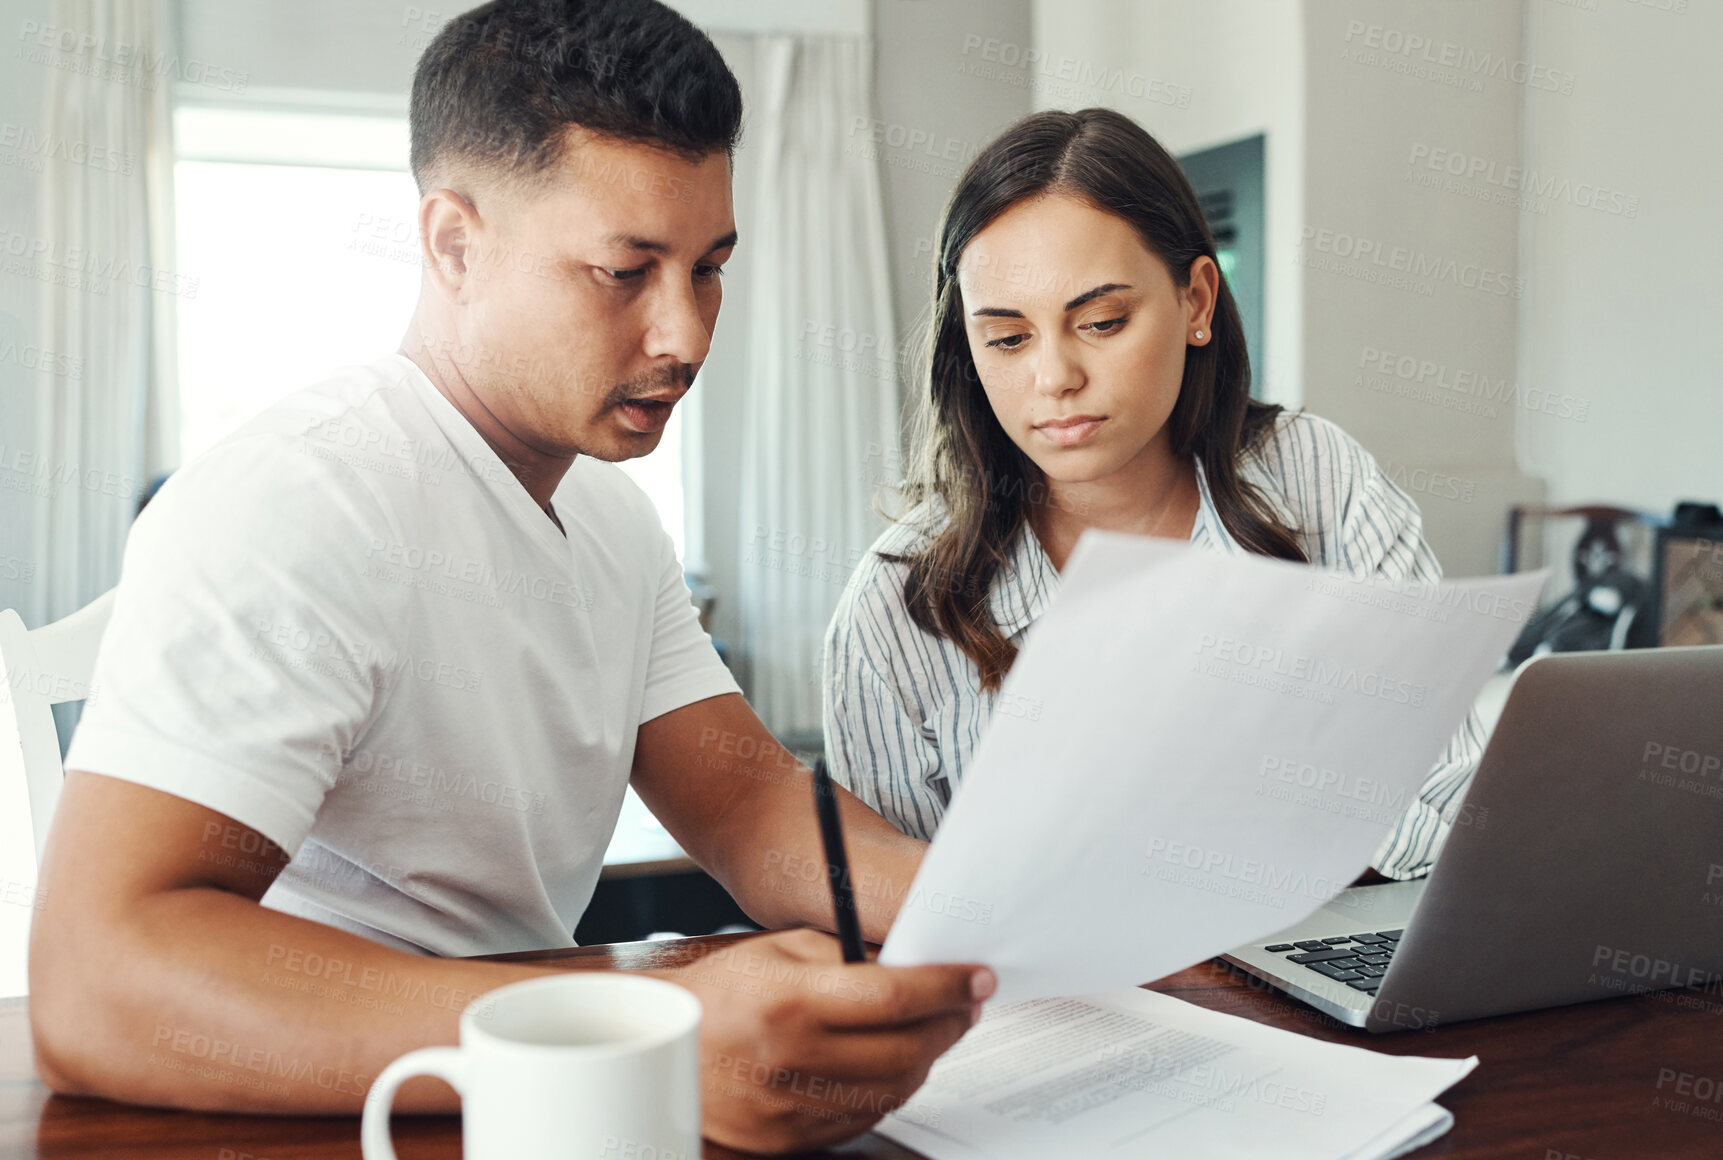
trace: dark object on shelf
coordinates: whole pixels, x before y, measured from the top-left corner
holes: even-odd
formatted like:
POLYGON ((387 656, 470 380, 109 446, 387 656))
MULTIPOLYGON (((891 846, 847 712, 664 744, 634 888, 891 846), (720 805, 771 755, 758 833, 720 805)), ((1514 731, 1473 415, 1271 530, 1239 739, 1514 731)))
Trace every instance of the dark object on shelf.
POLYGON ((1659 643, 1665 646, 1691 646, 1723 644, 1723 510, 1713 503, 1679 502, 1670 522, 1657 530, 1654 552, 1654 581, 1652 587, 1652 622, 1658 626, 1659 643))
POLYGON ((1540 653, 1651 647, 1657 645, 1657 623, 1650 609, 1654 596, 1650 581, 1628 568, 1622 530, 1627 525, 1661 526, 1661 518, 1647 513, 1601 505, 1566 508, 1515 506, 1510 512, 1506 562, 1508 572, 1517 570, 1521 523, 1526 518, 1579 517, 1586 522, 1572 552, 1574 589, 1556 603, 1531 618, 1507 654, 1510 668, 1540 653))

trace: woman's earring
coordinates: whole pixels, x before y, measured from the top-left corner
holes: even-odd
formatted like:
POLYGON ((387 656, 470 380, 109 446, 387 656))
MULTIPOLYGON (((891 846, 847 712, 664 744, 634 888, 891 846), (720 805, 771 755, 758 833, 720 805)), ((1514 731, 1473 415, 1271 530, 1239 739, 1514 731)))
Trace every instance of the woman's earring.
POLYGON ((1196 340, 1201 341, 1204 337, 1204 332, 1200 329, 1196 331, 1194 336, 1196 340))

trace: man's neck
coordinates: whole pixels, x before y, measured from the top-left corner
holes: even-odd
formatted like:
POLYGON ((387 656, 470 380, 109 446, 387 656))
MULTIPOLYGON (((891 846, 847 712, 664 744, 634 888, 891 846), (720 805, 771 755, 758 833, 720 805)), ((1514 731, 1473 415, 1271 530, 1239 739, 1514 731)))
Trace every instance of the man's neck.
MULTIPOLYGON (((521 484, 539 508, 547 510, 551 497, 576 457, 572 454, 550 453, 534 447, 514 433, 486 403, 459 363, 433 353, 432 333, 422 328, 417 317, 399 351, 416 364, 445 399, 462 415, 521 484)), ((456 350, 464 344, 452 339, 446 346, 456 350)))

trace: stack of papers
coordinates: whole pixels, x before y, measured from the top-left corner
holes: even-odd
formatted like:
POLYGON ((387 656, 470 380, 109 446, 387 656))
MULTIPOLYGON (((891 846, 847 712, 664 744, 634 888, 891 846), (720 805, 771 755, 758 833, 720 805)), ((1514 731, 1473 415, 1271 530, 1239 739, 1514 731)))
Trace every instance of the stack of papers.
POLYGON ((1387 1056, 1355 1047, 1330 1044, 1204 1009, 1152 991, 1128 990, 990 1006, 979 1023, 934 1066, 923 1088, 875 1131, 936 1160, 1053 1160, 1144 1156, 1298 1160, 1385 1160, 1424 1145, 1451 1127, 1453 1115, 1430 1101, 1474 1069, 1478 1060, 1387 1056))

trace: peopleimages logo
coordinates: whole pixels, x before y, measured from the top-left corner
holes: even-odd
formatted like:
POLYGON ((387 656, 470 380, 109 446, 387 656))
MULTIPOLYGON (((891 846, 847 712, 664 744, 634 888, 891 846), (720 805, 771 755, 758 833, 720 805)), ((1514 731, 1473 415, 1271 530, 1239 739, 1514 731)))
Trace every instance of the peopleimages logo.
MULTIPOLYGON (((176 1070, 197 1070, 184 1066, 187 1059, 215 1068, 228 1067, 254 1072, 272 1079, 314 1084, 327 1090, 352 1094, 364 1094, 371 1080, 364 1074, 296 1057, 286 1057, 264 1046, 253 1046, 165 1025, 157 1025, 151 1043, 152 1051, 148 1062, 176 1070), (168 1052, 183 1058, 176 1061, 168 1052)), ((215 1072, 209 1078, 229 1080, 231 1076, 215 1072)), ((284 1095, 290 1088, 279 1083, 276 1087, 284 1095)))
POLYGON ((1571 94, 1577 79, 1573 73, 1448 41, 1436 41, 1424 35, 1357 20, 1348 20, 1344 39, 1346 43, 1362 42, 1365 47, 1393 58, 1449 69, 1476 77, 1494 78, 1534 89, 1571 94))
POLYGON ((1316 254, 1329 255, 1369 268, 1375 268, 1412 278, 1441 282, 1498 296, 1520 299, 1523 295, 1526 279, 1506 271, 1493 269, 1475 262, 1464 262, 1399 245, 1389 245, 1369 237, 1307 225, 1301 231, 1301 246, 1306 245, 1316 254))
POLYGON ((1650 784, 1677 789, 1703 797, 1723 800, 1723 755, 1700 752, 1672 743, 1652 741, 1646 743, 1636 779, 1650 784))
POLYGON ((1200 636, 1196 649, 1198 657, 1208 657, 1240 667, 1311 685, 1318 689, 1360 694, 1414 707, 1422 706, 1428 692, 1427 686, 1346 665, 1334 664, 1315 657, 1205 633, 1200 636))
POLYGON ((143 481, 129 475, 93 468, 85 468, 78 464, 55 460, 30 450, 0 444, 0 487, 9 486, 7 476, 41 482, 45 486, 36 494, 52 495, 53 489, 49 485, 70 485, 91 492, 130 500, 142 495, 144 487, 143 481))
MULTIPOLYGON (((1483 403, 1522 407, 1528 411, 1584 422, 1589 416, 1589 399, 1540 388, 1524 388, 1516 381, 1465 368, 1451 367, 1445 362, 1381 349, 1367 345, 1361 348, 1358 365, 1365 372, 1390 377, 1412 388, 1425 389, 1476 399, 1483 403)), ((1361 379, 1359 383, 1377 390, 1376 382, 1361 379)))
POLYGON ((1339 896, 1350 884, 1320 875, 1312 877, 1304 871, 1201 846, 1155 837, 1144 851, 1144 859, 1152 864, 1141 871, 1144 876, 1283 910, 1288 896, 1303 896, 1327 902, 1339 896), (1157 862, 1173 870, 1156 867, 1157 862))
POLYGON ((29 343, 21 347, 15 342, 8 342, 0 347, 0 362, 11 363, 25 369, 66 378, 74 381, 83 379, 84 358, 52 351, 29 343))
POLYGON ((1626 976, 1654 987, 1681 987, 1691 989, 1714 989, 1720 981, 1706 965, 1687 964, 1630 949, 1596 944, 1591 966, 1613 974, 1626 976))
MULTIPOLYGON (((8 121, 0 125, 0 149, 17 152, 18 157, 32 161, 58 160, 99 170, 130 175, 134 172, 136 159, 134 154, 117 152, 111 148, 36 130, 8 121)), ((39 164, 33 171, 40 172, 39 164)))
POLYGON ((1184 109, 1191 105, 1191 87, 1066 55, 1050 56, 1038 49, 969 32, 964 38, 959 72, 1056 96, 1069 98, 1104 92, 1184 109), (980 59, 971 61, 971 53, 980 59))
POLYGON ((924 155, 928 158, 966 164, 981 152, 981 144, 947 136, 941 137, 931 130, 857 115, 852 118, 849 130, 850 137, 864 136, 867 143, 924 155))
POLYGON ((1265 779, 1271 774, 1278 780, 1323 794, 1334 795, 1382 807, 1387 810, 1398 811, 1404 807, 1406 790, 1377 780, 1314 765, 1294 758, 1269 755, 1264 758, 1258 774, 1265 779))
POLYGON ((1541 173, 1535 169, 1503 164, 1484 157, 1422 143, 1414 143, 1407 162, 1417 184, 1429 184, 1421 176, 1447 177, 1468 183, 1476 182, 1505 192, 1526 195, 1528 209, 1549 201, 1566 202, 1577 207, 1616 216, 1638 218, 1641 200, 1638 196, 1592 183, 1541 173), (1419 176, 1419 169, 1428 172, 1419 176))
POLYGON ((210 64, 163 50, 152 53, 140 45, 124 41, 115 41, 87 30, 23 20, 17 38, 20 43, 13 56, 38 64, 55 63, 47 54, 54 51, 83 66, 67 70, 121 83, 139 83, 150 92, 163 77, 187 84, 212 88, 237 95, 245 95, 250 79, 249 73, 210 64))
POLYGON ((1420 467, 1411 467, 1384 459, 1378 462, 1384 477, 1403 490, 1457 501, 1463 503, 1471 503, 1475 495, 1476 487, 1475 482, 1437 470, 1420 467))
POLYGON ((392 646, 336 639, 328 630, 306 628, 264 619, 253 623, 251 634, 253 657, 298 670, 310 671, 357 683, 369 683, 378 689, 391 677, 411 677, 427 683, 472 692, 479 691, 485 672, 400 651, 392 646))
MULTIPOLYGON (((443 551, 373 538, 365 556, 366 560, 428 578, 438 578, 492 595, 521 597, 591 611, 594 595, 591 589, 567 580, 498 567, 489 561, 468 556, 458 551, 443 551)), ((393 578, 385 574, 379 578, 393 578)))
POLYGON ((72 245, 62 245, 48 238, 31 236, 0 222, 0 256, 23 260, 10 272, 46 281, 54 281, 103 294, 116 285, 127 285, 195 299, 199 288, 199 278, 186 276, 169 269, 72 245))

